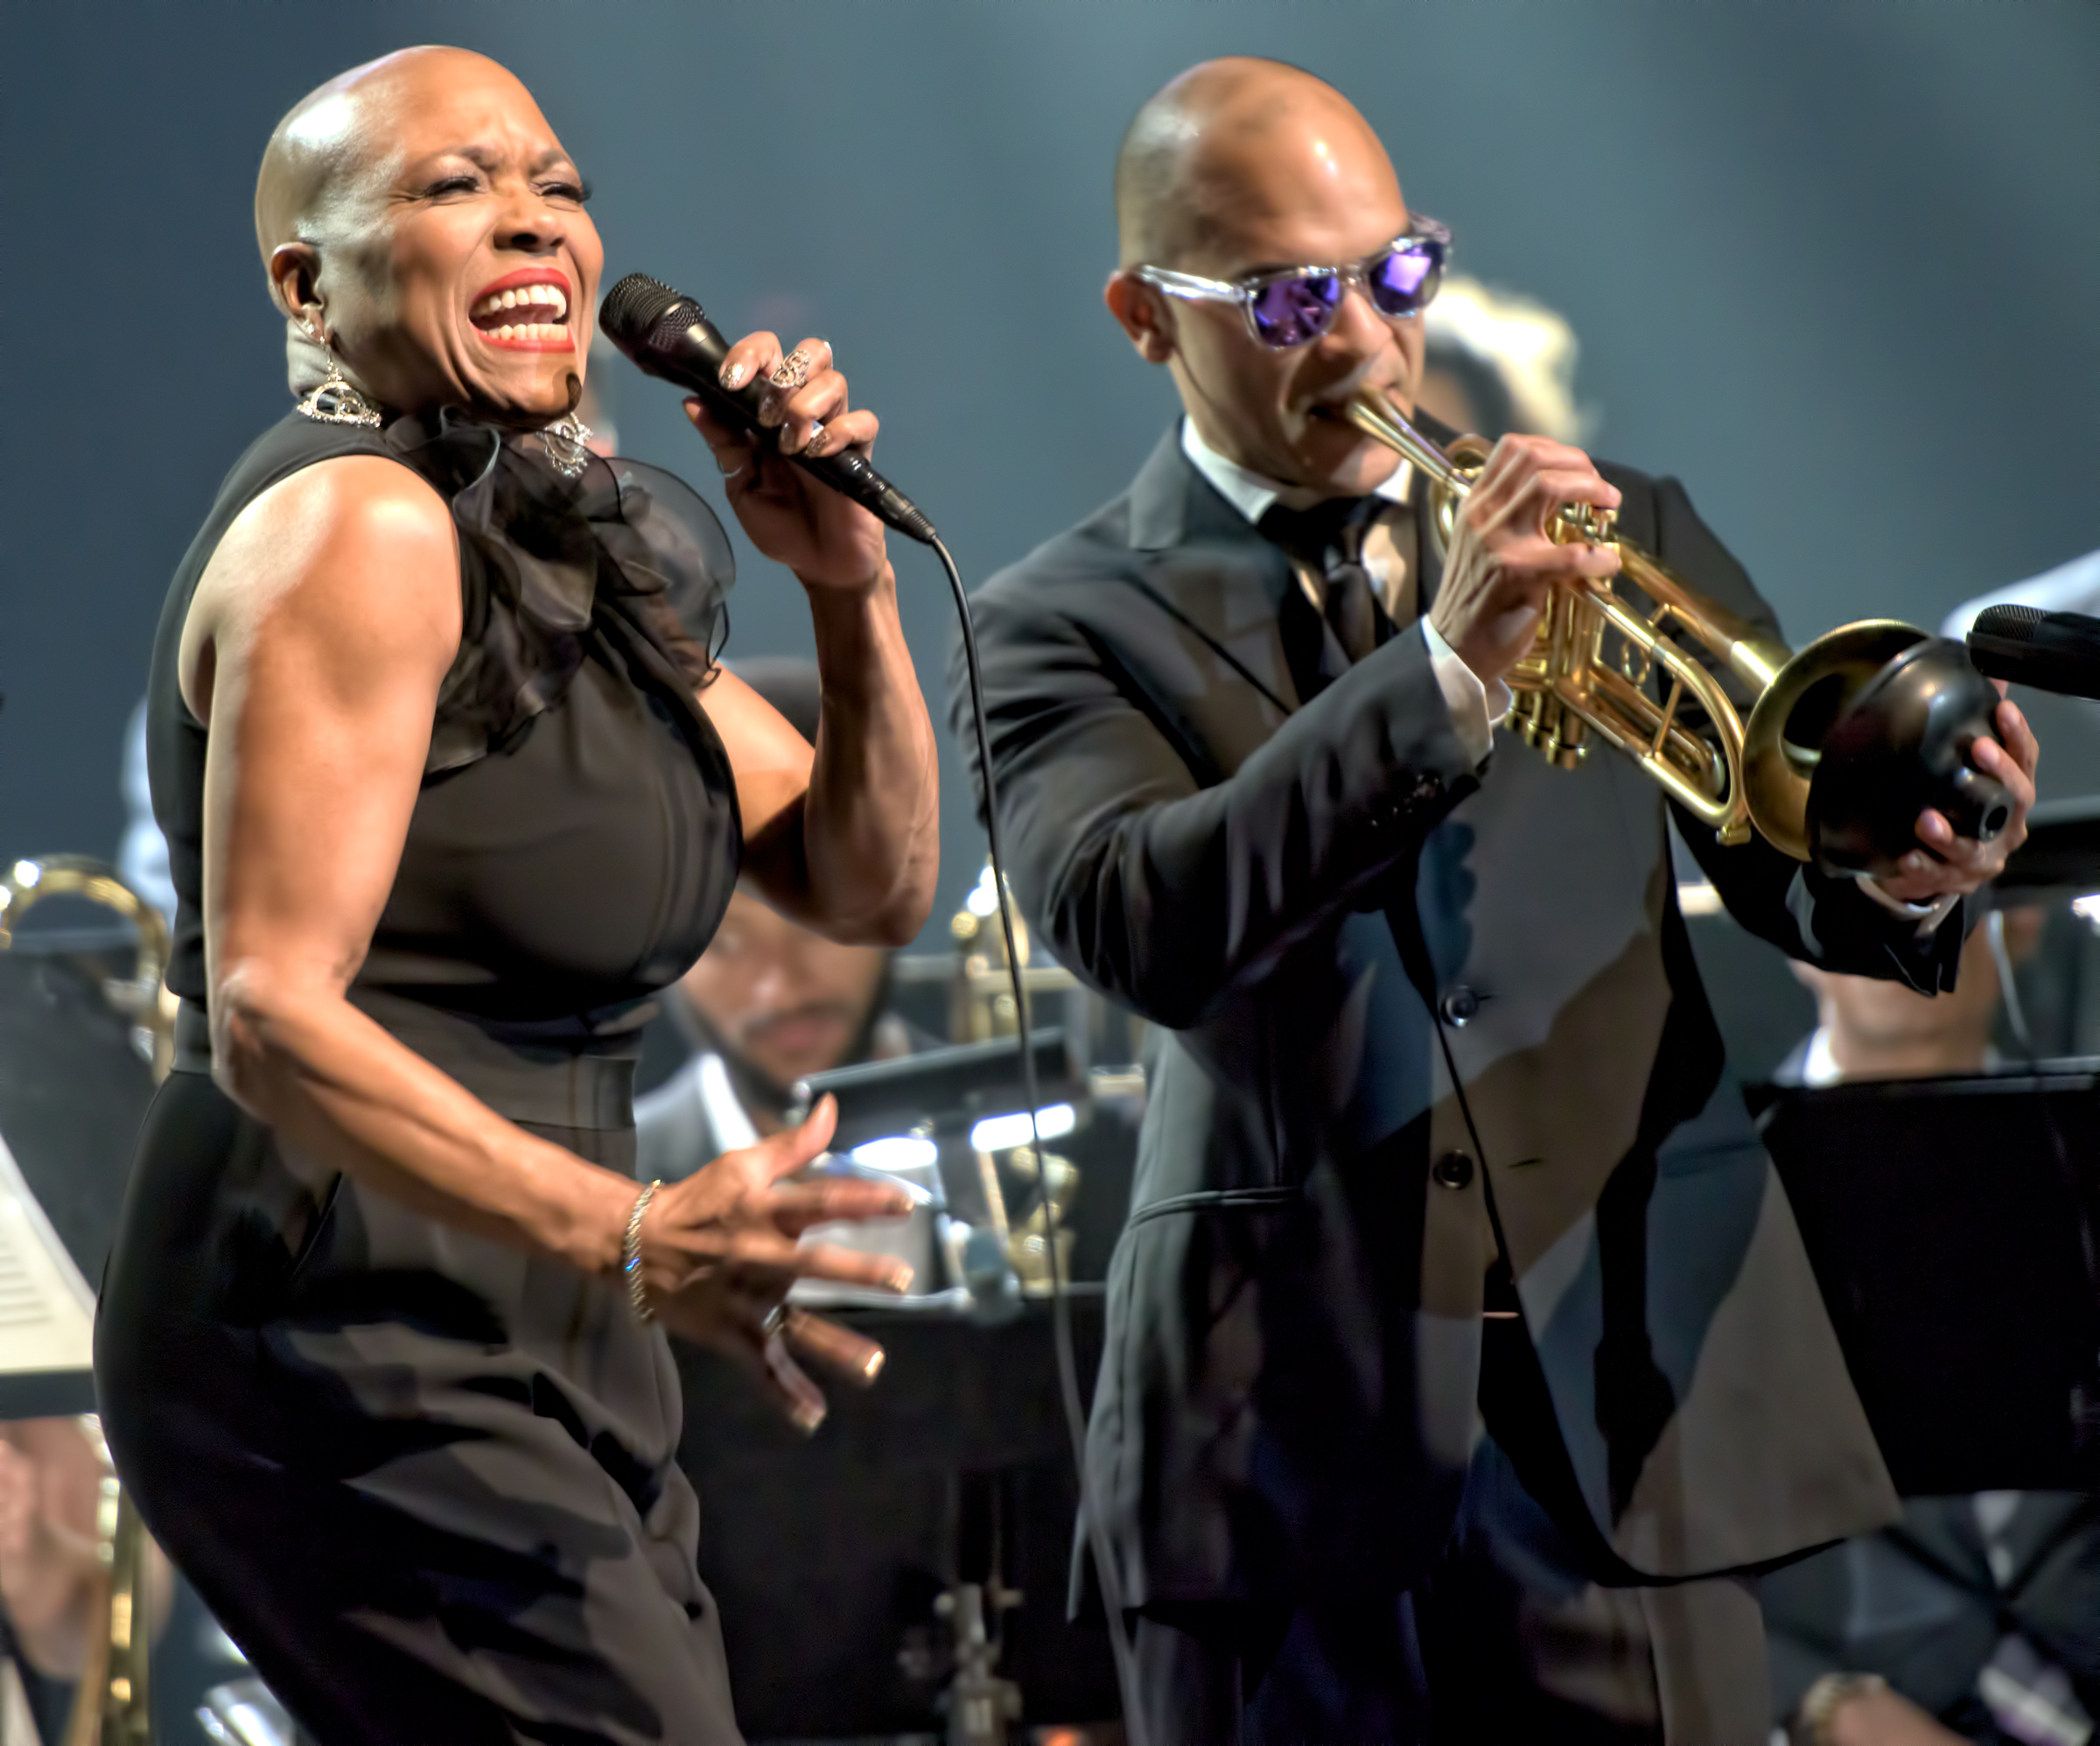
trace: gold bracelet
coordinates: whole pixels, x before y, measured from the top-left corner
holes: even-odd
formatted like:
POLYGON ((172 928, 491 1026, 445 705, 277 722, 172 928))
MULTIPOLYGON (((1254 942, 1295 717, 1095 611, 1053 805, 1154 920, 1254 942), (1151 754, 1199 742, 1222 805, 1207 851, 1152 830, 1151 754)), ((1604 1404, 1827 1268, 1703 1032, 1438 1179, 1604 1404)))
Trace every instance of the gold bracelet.
POLYGON ((622 1269, 626 1280, 630 1304, 636 1320, 645 1325, 654 1321, 655 1315, 648 1301, 642 1274, 640 1243, 643 1219, 656 1191, 662 1186, 660 1178, 640 1189, 627 1223, 622 1245, 622 1269))
POLYGON ((1829 1728, 1838 1708, 1849 1700, 1887 1691, 1887 1683, 1880 1674, 1839 1672, 1824 1674, 1812 1684, 1798 1706, 1791 1735, 1796 1746, 1836 1746, 1829 1728))

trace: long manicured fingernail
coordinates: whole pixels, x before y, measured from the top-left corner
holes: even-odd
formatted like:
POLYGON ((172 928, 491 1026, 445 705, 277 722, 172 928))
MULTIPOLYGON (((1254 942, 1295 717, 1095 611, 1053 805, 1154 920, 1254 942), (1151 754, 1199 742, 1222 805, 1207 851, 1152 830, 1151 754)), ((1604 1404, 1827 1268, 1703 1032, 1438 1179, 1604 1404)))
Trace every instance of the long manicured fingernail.
POLYGON ((901 1293, 908 1289, 914 1277, 914 1270, 908 1265, 893 1271, 889 1276, 888 1282, 893 1291, 901 1293))
POLYGON ((879 1376, 886 1363, 886 1351, 878 1348, 864 1360, 861 1367, 862 1374, 865 1380, 872 1383, 879 1376))
POLYGON ((804 1402, 796 1404, 792 1412, 792 1418, 796 1426, 806 1434, 814 1434, 827 1417, 826 1408, 809 1403, 804 1402))
POLYGON ((718 378, 723 387, 733 390, 740 387, 746 379, 746 368, 741 361, 732 361, 724 364, 720 371, 718 378))
POLYGON ((813 424, 808 438, 802 445, 801 452, 805 457, 813 458, 822 453, 829 441, 829 433, 820 422, 813 424))

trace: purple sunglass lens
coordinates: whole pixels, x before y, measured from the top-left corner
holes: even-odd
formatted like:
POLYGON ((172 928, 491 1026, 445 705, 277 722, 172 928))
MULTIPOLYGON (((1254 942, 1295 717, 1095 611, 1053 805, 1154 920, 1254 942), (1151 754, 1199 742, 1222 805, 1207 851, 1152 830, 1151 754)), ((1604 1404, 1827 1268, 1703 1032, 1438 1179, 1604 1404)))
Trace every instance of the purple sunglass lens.
POLYGON ((1340 298, 1341 283, 1339 275, 1323 274, 1275 281, 1257 291, 1252 303, 1252 312, 1260 335, 1270 347, 1285 347, 1304 343, 1324 333, 1331 325, 1340 298))
POLYGON ((1443 252, 1432 244, 1394 250, 1373 268, 1368 277, 1374 301, 1388 315, 1410 314, 1421 310, 1433 297, 1440 281, 1443 252))

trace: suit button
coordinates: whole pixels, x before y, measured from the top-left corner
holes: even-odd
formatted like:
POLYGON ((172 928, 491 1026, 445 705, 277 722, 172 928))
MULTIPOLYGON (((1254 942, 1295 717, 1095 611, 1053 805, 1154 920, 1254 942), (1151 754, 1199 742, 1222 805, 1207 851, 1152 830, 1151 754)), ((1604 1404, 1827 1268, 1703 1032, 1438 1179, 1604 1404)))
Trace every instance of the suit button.
POLYGON ((1443 999, 1441 1008, 1444 1018, 1454 1027, 1464 1027, 1478 1016, 1481 1005, 1480 997, 1469 986, 1460 985, 1450 990, 1443 999))
POLYGON ((1463 1189, 1470 1184, 1474 1175, 1474 1162, 1466 1153, 1461 1151, 1452 1151, 1438 1159, 1432 1167, 1432 1175, 1437 1184, 1450 1189, 1463 1189))

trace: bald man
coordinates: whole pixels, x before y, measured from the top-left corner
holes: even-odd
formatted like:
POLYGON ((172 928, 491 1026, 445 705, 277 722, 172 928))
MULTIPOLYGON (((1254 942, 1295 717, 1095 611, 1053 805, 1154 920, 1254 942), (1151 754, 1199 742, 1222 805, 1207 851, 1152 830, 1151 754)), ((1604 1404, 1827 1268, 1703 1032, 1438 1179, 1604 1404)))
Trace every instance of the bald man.
MULTIPOLYGON (((1558 504, 1615 508, 1628 535, 1768 634, 1772 616, 1675 483, 1609 466, 1542 437, 1505 438, 1469 500, 1447 558, 1428 537, 1424 486, 1337 416, 1352 394, 1412 408, 1446 233, 1409 207, 1380 141, 1338 92, 1275 62, 1228 60, 1194 68, 1144 106, 1116 172, 1121 255, 1105 303, 1139 355, 1170 373, 1183 410, 1124 495, 990 581, 976 601, 1002 828, 1018 901, 1060 962, 1158 1027, 1133 1209, 1110 1273, 1108 1341, 1088 1441, 1088 1504, 1132 1617, 1151 1742, 1656 1741, 1753 1746, 1767 1729, 1761 1630, 1746 1569, 1890 1520, 1896 1503, 1824 1315, 1784 1197, 1736 1094, 1675 906, 1662 793, 1608 751, 1566 771, 1493 733, 1549 588, 1613 572, 1615 554, 1544 537, 1558 504)), ((1726 850, 1689 819, 1685 832, 1741 922, 1803 960, 1932 990, 1952 985, 1964 904, 1996 859, 1942 834, 1884 888, 1822 879, 1760 843, 1726 850)), ((951 725, 972 743, 959 663, 951 666, 951 725)), ((2012 783, 2012 758, 1978 762, 2012 783)))

